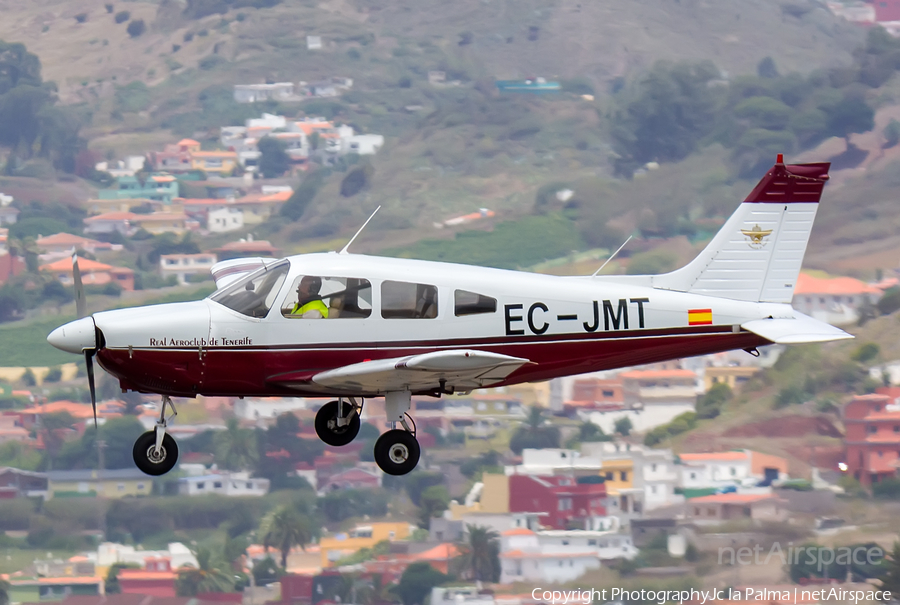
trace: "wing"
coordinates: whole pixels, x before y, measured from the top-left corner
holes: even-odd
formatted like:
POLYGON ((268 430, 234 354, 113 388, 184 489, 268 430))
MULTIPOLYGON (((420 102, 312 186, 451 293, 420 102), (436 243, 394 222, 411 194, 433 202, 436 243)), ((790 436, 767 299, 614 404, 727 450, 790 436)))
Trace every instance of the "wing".
POLYGON ((403 357, 362 362, 318 373, 311 377, 313 383, 322 387, 343 391, 385 393, 391 391, 408 390, 414 392, 421 392, 444 388, 448 390, 462 391, 489 386, 500 382, 519 367, 530 362, 526 359, 477 350, 448 350, 403 357))
POLYGON ((793 318, 765 319, 754 320, 743 323, 741 327, 777 344, 790 344, 833 341, 837 340, 855 338, 851 335, 840 329, 810 317, 795 310, 793 318))

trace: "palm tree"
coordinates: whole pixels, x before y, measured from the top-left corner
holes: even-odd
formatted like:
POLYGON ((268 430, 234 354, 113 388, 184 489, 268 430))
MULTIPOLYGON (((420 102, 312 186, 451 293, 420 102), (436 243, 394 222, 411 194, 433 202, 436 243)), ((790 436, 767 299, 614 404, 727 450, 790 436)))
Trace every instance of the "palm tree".
POLYGON ((195 553, 198 563, 198 567, 184 566, 179 569, 176 584, 176 589, 178 596, 195 596, 200 593, 221 592, 231 592, 234 587, 234 578, 227 570, 227 564, 215 559, 211 550, 201 546, 195 553))
POLYGON ((281 552, 281 567, 286 569, 288 556, 294 545, 303 548, 311 541, 312 536, 307 518, 301 515, 290 505, 286 505, 272 512, 264 518, 260 528, 260 534, 263 538, 264 549, 275 548, 281 552))
POLYGON ((893 546, 893 551, 885 560, 884 569, 885 567, 885 574, 879 577, 880 584, 879 588, 884 591, 889 591, 893 595, 900 594, 900 542, 895 542, 893 546))
POLYGON ((255 432, 250 429, 240 428, 237 418, 230 418, 226 424, 226 430, 217 433, 214 438, 215 457, 218 465, 222 468, 230 470, 248 470, 254 466, 258 458, 258 450, 255 432))
POLYGON ((53 471, 54 461, 62 446, 64 441, 64 431, 73 427, 76 421, 72 415, 65 411, 63 412, 44 414, 40 417, 39 431, 43 440, 47 457, 47 469, 53 471))
POLYGON ((484 526, 467 525, 468 536, 468 542, 464 547, 463 563, 465 568, 472 579, 479 581, 495 582, 499 580, 500 571, 499 552, 499 536, 496 531, 484 526))
POLYGON ((9 585, 7 581, 0 580, 0 605, 8 605, 9 601, 8 593, 9 585))

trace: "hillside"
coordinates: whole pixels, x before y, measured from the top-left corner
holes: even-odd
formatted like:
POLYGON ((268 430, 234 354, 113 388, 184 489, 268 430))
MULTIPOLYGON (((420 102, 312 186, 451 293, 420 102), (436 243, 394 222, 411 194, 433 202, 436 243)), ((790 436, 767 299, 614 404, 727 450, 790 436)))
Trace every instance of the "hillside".
POLYGON ((372 90, 409 72, 422 79, 429 69, 446 69, 474 80, 480 77, 514 78, 536 75, 590 79, 601 90, 612 81, 661 59, 714 59, 728 73, 750 73, 764 56, 771 55, 788 71, 808 72, 815 68, 850 62, 850 51, 862 40, 862 32, 832 15, 820 3, 809 0, 750 0, 737 5, 706 0, 631 2, 601 2, 513 0, 442 2, 435 0, 385 2, 378 0, 343 0, 332 2, 289 0, 271 8, 240 8, 198 19, 189 19, 205 6, 228 6, 228 2, 170 0, 114 2, 111 14, 101 3, 84 0, 40 0, 25 3, 0 0, 0 40, 24 42, 44 63, 44 78, 57 81, 63 99, 70 102, 112 96, 115 86, 138 80, 157 85, 168 79, 170 71, 196 68, 202 58, 215 54, 225 66, 211 77, 192 78, 191 86, 265 80, 313 80, 338 73, 357 79, 362 87, 372 90), (131 19, 143 19, 150 29, 138 38, 129 38, 124 21, 116 25, 113 14, 128 10, 131 19), (322 35, 324 48, 316 53, 305 49, 305 35, 322 35), (187 33, 197 34, 186 43, 187 33), (84 14, 83 24, 74 17, 84 14))

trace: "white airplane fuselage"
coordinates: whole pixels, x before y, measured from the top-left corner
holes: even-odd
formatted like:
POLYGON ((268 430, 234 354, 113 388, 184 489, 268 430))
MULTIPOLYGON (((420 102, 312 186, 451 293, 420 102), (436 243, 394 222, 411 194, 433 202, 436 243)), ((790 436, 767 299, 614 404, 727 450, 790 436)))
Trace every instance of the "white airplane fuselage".
MULTIPOLYGON (((250 317, 209 299, 96 313, 92 318, 106 341, 96 357, 103 368, 121 380, 123 388, 177 396, 207 395, 275 395, 296 394, 326 396, 347 394, 345 389, 332 390, 314 383, 311 378, 322 371, 368 361, 452 349, 476 349, 530 360, 492 387, 768 344, 766 340, 739 327, 748 321, 770 317, 792 317, 790 305, 746 302, 617 283, 614 277, 559 277, 445 263, 330 253, 295 256, 285 260, 291 266, 265 317, 250 317), (283 315, 281 311, 297 302, 291 286, 302 275, 365 279, 371 284, 371 314, 367 317, 335 317, 312 319, 283 315), (389 281, 435 286, 437 311, 434 318, 385 318, 381 312, 381 284, 389 281), (456 316, 455 293, 458 289, 496 299, 495 311, 456 316)), ((384 393, 366 391, 349 394, 372 396, 384 393)))

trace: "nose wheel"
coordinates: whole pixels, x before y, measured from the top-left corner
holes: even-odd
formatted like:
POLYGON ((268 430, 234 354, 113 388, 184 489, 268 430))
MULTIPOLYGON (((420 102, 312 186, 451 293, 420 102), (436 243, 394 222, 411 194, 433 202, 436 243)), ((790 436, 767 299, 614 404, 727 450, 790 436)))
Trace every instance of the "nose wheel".
POLYGON ((177 443, 166 431, 167 425, 166 410, 167 406, 172 408, 173 416, 178 414, 169 397, 164 395, 159 419, 154 430, 143 433, 136 441, 133 450, 133 458, 138 469, 148 475, 159 476, 167 473, 176 465, 178 457, 178 450, 177 443))
POLYGON ((337 446, 343 446, 352 442, 359 432, 360 428, 360 413, 362 409, 362 402, 358 403, 352 397, 349 403, 342 398, 325 404, 317 412, 315 419, 315 429, 318 436, 326 445, 337 446))

